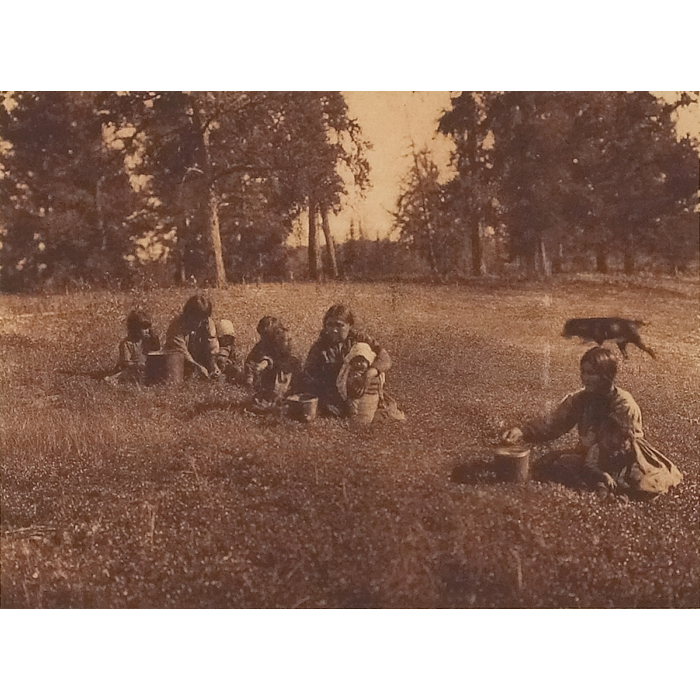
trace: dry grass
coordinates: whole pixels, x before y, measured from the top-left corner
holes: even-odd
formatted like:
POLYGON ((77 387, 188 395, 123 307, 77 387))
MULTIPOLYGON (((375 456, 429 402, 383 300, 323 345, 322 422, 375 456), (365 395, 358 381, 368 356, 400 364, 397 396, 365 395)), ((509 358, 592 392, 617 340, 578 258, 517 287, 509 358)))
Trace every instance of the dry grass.
POLYGON ((700 557, 698 553, 699 348, 696 283, 609 285, 581 278, 549 287, 426 287, 415 285, 263 285, 213 292, 216 315, 232 319, 244 351, 255 342, 255 323, 271 312, 287 320, 302 355, 316 336, 323 312, 332 302, 348 301, 396 359, 388 385, 410 417, 405 424, 382 423, 360 431, 326 419, 308 426, 241 413, 242 390, 224 385, 199 384, 153 389, 106 386, 84 373, 111 366, 125 315, 135 304, 148 305, 161 332, 188 294, 187 289, 136 294, 89 293, 50 297, 11 297, 0 300, 2 411, 2 606, 7 607, 337 607, 341 606, 444 607, 697 607, 700 602, 700 557), (644 336, 661 358, 656 363, 632 347, 630 362, 622 363, 619 384, 632 392, 642 407, 648 438, 678 463, 686 478, 676 491, 649 504, 609 502, 553 484, 507 485, 484 474, 457 484, 449 478, 454 468, 486 453, 501 428, 539 411, 577 385, 577 362, 583 348, 558 336, 566 317, 611 314, 651 321, 644 336))

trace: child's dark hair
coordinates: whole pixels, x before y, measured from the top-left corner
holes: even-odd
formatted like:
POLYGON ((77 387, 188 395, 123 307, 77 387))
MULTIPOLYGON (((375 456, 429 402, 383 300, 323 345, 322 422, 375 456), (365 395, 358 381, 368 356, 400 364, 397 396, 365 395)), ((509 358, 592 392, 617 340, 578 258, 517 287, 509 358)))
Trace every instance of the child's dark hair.
POLYGON ((266 316, 261 319, 257 326, 257 331, 261 338, 261 343, 265 350, 275 357, 275 362, 279 369, 283 371, 291 371, 288 369, 281 369, 291 367, 295 359, 293 355, 292 347, 287 329, 281 320, 272 316, 266 316))
POLYGON ((138 338, 141 330, 151 328, 152 322, 149 314, 143 310, 137 309, 130 312, 126 319, 127 333, 130 338, 138 338))
POLYGON ((597 374, 603 377, 612 383, 614 381, 617 371, 617 362, 613 354, 609 349, 598 346, 590 349, 581 357, 580 366, 582 367, 585 365, 591 368, 597 374))
POLYGON ((350 308, 342 304, 336 304, 329 308, 324 316, 323 322, 324 326, 328 321, 337 320, 347 323, 351 326, 354 325, 354 316, 350 308))
POLYGON ((211 316, 212 310, 212 302, 203 293, 198 293, 188 299, 183 308, 183 315, 195 318, 207 318, 211 316))
POLYGON ((277 318, 273 316, 264 316, 259 322, 256 329, 258 333, 261 337, 266 337, 271 335, 284 329, 282 322, 277 318))

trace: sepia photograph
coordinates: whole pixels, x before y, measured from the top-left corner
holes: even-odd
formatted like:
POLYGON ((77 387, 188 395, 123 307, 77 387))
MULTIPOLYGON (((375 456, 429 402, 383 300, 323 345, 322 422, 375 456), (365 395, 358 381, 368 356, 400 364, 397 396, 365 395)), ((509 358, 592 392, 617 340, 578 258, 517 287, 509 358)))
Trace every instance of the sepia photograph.
POLYGON ((379 607, 696 607, 700 572, 697 543, 698 365, 698 92, 46 92, 3 92, 1 118, 2 296, 2 607, 374 608, 379 607))
MULTIPOLYGON (((217 647, 222 624, 239 630, 240 658, 279 635, 283 646, 322 650, 336 624, 349 632, 340 653, 367 672, 386 624, 394 652, 434 631, 452 662, 460 665, 460 630, 473 624, 469 645, 485 644, 500 659, 556 611, 613 643, 612 620, 628 620, 626 645, 642 618, 621 617, 636 610, 660 620, 659 632, 641 632, 661 645, 662 611, 700 609, 700 91, 600 89, 363 90, 362 80, 67 80, 50 89, 0 91, 0 609, 21 627, 28 610, 108 616, 137 649, 191 643, 206 610, 217 631, 208 642, 217 647), (179 86, 251 85, 281 89, 180 90, 179 86), (498 656, 494 648, 512 623, 513 637, 498 656), (347 84, 360 90, 328 91, 314 88, 347 84)), ((417 85, 510 87, 509 80, 480 80, 477 66, 433 82, 417 79, 417 85)), ((395 697, 397 686, 371 692, 351 681, 331 697, 395 697)), ((677 80, 618 80, 617 87, 697 87, 677 80)), ((408 697, 452 692, 435 680, 408 697)))

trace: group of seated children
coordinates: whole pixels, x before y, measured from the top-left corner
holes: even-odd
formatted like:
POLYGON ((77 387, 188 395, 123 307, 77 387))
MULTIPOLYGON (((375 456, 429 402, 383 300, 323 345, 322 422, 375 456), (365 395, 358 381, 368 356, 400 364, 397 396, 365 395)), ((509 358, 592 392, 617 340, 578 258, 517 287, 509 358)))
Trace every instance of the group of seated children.
MULTIPOLYGON (((257 325, 259 339, 241 366, 237 355, 234 328, 230 319, 213 322, 211 301, 202 293, 190 297, 168 328, 164 350, 180 352, 184 357, 185 377, 222 378, 245 385, 254 391, 252 407, 259 412, 280 407, 286 396, 303 391, 317 397, 321 414, 342 417, 359 416, 365 424, 371 422, 378 410, 397 420, 404 420, 404 415, 384 390, 385 376, 391 365, 389 354, 370 336, 355 329, 353 313, 346 306, 334 305, 325 314, 321 333, 311 349, 304 366, 294 354, 289 330, 279 318, 265 315, 257 325)), ((139 382, 144 381, 146 354, 160 349, 160 342, 147 313, 134 310, 127 318, 127 337, 120 345, 118 369, 107 379, 112 383, 124 381, 139 382)))
MULTIPOLYGON (((340 417, 359 417, 363 423, 371 423, 378 411, 401 421, 404 415, 384 390, 386 375, 392 364, 389 354, 375 339, 355 328, 355 320, 350 309, 342 305, 334 305, 325 313, 322 329, 303 366, 293 352, 289 331, 279 319, 266 315, 257 325, 259 340, 248 355, 241 369, 238 364, 233 325, 229 320, 213 323, 211 302, 201 293, 189 299, 168 329, 165 348, 183 353, 187 375, 211 378, 220 377, 246 385, 254 391, 253 406, 263 411, 278 406, 292 393, 305 392, 317 397, 321 414, 340 417)), ((583 485, 638 495, 655 496, 678 484, 683 477, 677 467, 644 438, 640 408, 631 395, 614 384, 618 365, 612 353, 604 347, 593 347, 581 359, 580 368, 582 388, 566 396, 550 414, 506 431, 500 438, 504 444, 548 442, 578 427, 579 442, 576 448, 551 452, 533 465, 544 477, 559 480, 569 476, 583 485)), ((127 337, 119 346, 119 368, 110 381, 143 381, 146 353, 159 349, 160 345, 147 314, 136 310, 127 317, 127 337)))

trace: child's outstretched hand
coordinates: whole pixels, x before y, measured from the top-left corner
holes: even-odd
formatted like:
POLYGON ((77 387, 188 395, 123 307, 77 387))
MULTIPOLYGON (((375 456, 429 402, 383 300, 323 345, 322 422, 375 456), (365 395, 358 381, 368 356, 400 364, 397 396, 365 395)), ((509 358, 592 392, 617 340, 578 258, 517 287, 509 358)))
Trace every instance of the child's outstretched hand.
POLYGON ((517 427, 506 430, 500 437, 502 444, 508 445, 512 445, 522 441, 523 437, 523 433, 521 429, 517 427))

